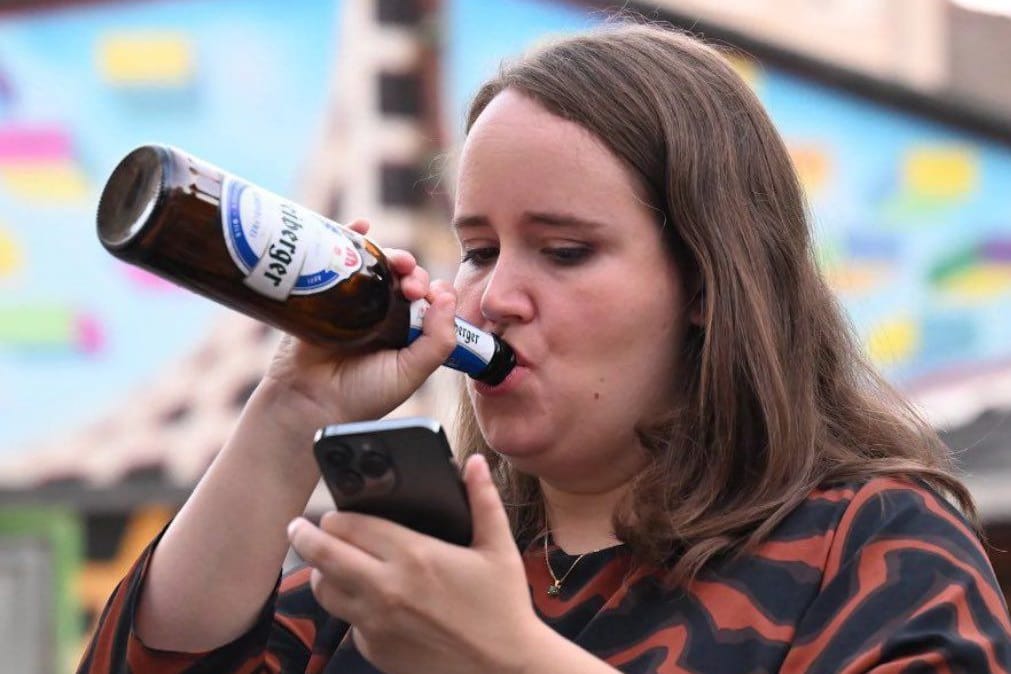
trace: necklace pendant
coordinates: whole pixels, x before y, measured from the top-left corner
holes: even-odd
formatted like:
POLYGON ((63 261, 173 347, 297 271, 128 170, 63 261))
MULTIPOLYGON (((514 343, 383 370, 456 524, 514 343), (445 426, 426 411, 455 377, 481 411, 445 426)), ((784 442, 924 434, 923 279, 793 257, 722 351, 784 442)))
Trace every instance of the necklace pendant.
POLYGON ((550 597, 558 597, 560 594, 560 584, 557 582, 548 586, 547 591, 547 595, 550 597))

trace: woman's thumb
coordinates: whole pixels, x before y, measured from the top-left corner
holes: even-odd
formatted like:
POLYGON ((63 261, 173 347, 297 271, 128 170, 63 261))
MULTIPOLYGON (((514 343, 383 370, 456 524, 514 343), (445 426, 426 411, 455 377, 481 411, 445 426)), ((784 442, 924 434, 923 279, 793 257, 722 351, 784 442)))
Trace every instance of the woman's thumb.
POLYGON ((422 322, 422 333, 407 348, 399 350, 400 370, 410 381, 415 381, 419 385, 448 358, 456 344, 455 310, 456 306, 455 295, 452 289, 430 294, 430 305, 425 311, 422 322))
POLYGON ((464 476, 470 504, 474 535, 472 546, 476 548, 496 548, 500 547, 515 549, 508 517, 497 488, 492 480, 486 458, 482 455, 476 454, 468 458, 465 467, 464 476))

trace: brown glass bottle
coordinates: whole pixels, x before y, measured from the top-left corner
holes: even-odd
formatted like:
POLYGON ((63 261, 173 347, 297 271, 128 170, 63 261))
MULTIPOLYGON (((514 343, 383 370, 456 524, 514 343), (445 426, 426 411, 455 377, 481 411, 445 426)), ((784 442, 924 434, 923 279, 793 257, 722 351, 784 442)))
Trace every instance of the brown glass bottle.
MULTIPOLYGON (((398 280, 380 249, 372 241, 318 214, 249 183, 175 148, 148 144, 129 153, 113 171, 102 192, 97 217, 99 240, 112 255, 240 312, 310 342, 347 352, 405 346, 418 335, 425 306, 422 300, 411 305, 400 293, 398 280)), ((490 384, 500 383, 516 363, 509 345, 457 318, 458 347, 446 364, 490 384)))

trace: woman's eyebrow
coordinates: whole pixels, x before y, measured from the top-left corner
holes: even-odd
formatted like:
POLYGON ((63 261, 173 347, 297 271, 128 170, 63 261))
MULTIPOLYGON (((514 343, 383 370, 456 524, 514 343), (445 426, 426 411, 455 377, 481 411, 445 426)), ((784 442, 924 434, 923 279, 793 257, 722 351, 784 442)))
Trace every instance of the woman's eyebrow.
POLYGON ((523 216, 523 221, 538 224, 553 226, 558 226, 577 227, 589 230, 597 230, 605 227, 604 223, 584 218, 568 213, 538 212, 526 211, 523 216))
MULTIPOLYGON (((525 223, 558 226, 578 227, 590 230, 600 229, 605 227, 604 223, 580 217, 567 213, 525 211, 522 216, 521 221, 525 223)), ((492 226, 488 217, 481 215, 464 215, 453 218, 451 225, 454 230, 459 231, 469 228, 486 227, 492 226)))
POLYGON ((488 218, 482 215, 466 215, 454 217, 451 222, 451 226, 456 232, 467 228, 484 227, 490 226, 490 222, 488 218))

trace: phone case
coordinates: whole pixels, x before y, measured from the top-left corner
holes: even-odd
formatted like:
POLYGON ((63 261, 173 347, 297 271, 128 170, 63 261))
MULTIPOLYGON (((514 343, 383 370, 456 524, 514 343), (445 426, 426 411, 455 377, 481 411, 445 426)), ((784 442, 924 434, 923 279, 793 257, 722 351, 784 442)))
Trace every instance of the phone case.
POLYGON ((438 421, 421 417, 329 425, 318 431, 314 442, 314 453, 324 480, 338 509, 378 516, 397 522, 414 530, 460 545, 469 545, 472 538, 471 518, 466 491, 446 437, 438 421))

